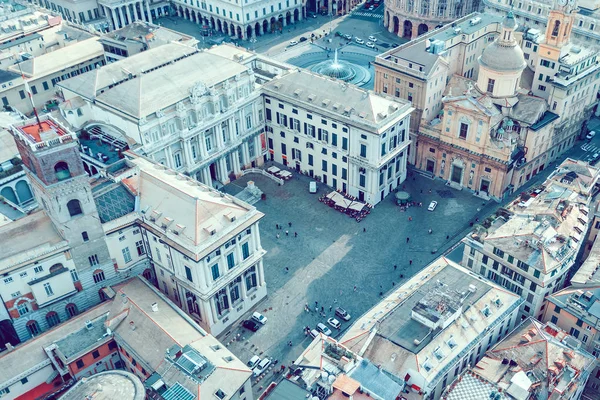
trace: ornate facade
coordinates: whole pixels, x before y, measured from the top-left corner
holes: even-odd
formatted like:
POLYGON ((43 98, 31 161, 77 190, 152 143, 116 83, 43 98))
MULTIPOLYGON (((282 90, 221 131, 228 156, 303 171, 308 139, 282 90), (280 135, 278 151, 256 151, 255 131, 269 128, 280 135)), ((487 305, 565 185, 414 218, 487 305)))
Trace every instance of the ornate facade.
POLYGON ((469 0, 465 1, 457 0, 385 0, 384 26, 391 32, 393 32, 399 36, 410 39, 415 37, 467 15, 480 9, 480 0, 469 0))

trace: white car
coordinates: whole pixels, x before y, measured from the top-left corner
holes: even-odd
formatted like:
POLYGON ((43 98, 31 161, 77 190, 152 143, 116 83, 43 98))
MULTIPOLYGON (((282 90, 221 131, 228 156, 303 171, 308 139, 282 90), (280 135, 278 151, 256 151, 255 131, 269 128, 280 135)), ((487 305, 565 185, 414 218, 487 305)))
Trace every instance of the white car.
POLYGON ((255 368, 261 361, 261 358, 255 355, 247 362, 247 365, 251 370, 255 368))
POLYGON ((319 332, 317 330, 313 329, 310 332, 310 336, 313 338, 317 338, 315 337, 319 336, 319 332))
POLYGON ((319 323, 316 328, 316 330, 328 336, 329 336, 333 333, 332 332, 325 324, 321 323, 319 323))
POLYGON ((289 47, 297 45, 298 43, 299 42, 293 40, 289 42, 289 46, 291 46, 289 47))
POLYGON ((336 329, 340 329, 341 325, 341 324, 337 319, 333 318, 328 318, 327 323, 332 327, 336 329))
POLYGON ((374 6, 370 6, 368 9, 370 11, 372 11, 376 8, 374 6))
POLYGON ((313 193, 311 194, 317 193, 317 185, 316 181, 311 181, 309 184, 309 193, 313 193))
POLYGON ((370 48, 374 48, 375 47, 374 43, 370 42, 368 42, 367 41, 366 46, 370 48))
POLYGON ((355 38, 355 42, 359 44, 363 44, 365 43, 364 40, 361 39, 357 37, 355 38))
POLYGON ((353 39, 352 38, 352 36, 348 34, 344 34, 343 37, 349 40, 353 39))
POLYGON ((266 358, 262 360, 261 360, 257 366, 253 369, 253 375, 256 377, 260 375, 268 368, 271 363, 272 362, 270 358, 266 358))
POLYGON ((377 42, 377 39, 373 36, 369 36, 368 39, 369 41, 373 42, 377 42))
POLYGON ((586 139, 590 140, 595 136, 596 132, 595 131, 591 131, 586 135, 586 139))
POLYGON ((266 324, 267 320, 267 318, 261 314, 257 312, 254 312, 251 319, 263 325, 266 324))
POLYGON ((437 206, 437 201, 432 201, 429 205, 428 207, 428 211, 434 211, 437 206))

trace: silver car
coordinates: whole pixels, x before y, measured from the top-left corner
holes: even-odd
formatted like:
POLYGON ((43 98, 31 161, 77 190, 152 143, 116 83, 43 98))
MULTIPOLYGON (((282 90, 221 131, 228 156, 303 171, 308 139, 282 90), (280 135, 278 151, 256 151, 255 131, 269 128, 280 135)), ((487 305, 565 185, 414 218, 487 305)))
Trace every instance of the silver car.
POLYGON ((332 332, 325 324, 321 323, 319 323, 316 328, 317 330, 318 331, 328 336, 331 336, 332 332))

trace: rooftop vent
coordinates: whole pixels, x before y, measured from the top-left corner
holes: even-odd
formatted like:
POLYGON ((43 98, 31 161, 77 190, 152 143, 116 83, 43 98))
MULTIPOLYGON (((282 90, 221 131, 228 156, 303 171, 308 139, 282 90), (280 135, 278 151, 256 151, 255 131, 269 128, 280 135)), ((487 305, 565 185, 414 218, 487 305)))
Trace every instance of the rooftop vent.
POLYGON ((297 96, 299 96, 302 92, 302 90, 301 89, 297 89, 294 91, 294 95, 297 96))
POLYGON ((469 286, 469 292, 474 293, 476 292, 477 288, 475 285, 471 284, 469 286))
POLYGON ((152 311, 154 312, 158 312, 159 308, 158 309, 158 305, 155 301, 151 306, 152 311))
POLYGON ((463 30, 459 27, 458 27, 454 29, 454 33, 457 35, 461 33, 462 31, 463 30))
POLYGON ((316 95, 315 94, 311 94, 308 96, 308 100, 312 102, 316 97, 316 95))
POLYGON ((85 323, 85 327, 88 331, 89 330, 93 328, 93 324, 91 320, 86 320, 85 323))
POLYGON ((130 321, 129 324, 132 331, 134 331, 136 329, 134 321, 130 321))
POLYGON ((273 86, 274 86, 275 89, 280 89, 282 85, 281 84, 280 82, 275 82, 273 86))
POLYGON ((479 17, 475 17, 470 20, 470 25, 476 25, 480 23, 481 22, 481 18, 479 17))
POLYGON ((322 101, 322 105, 325 107, 327 107, 329 105, 330 101, 329 99, 325 99, 322 101))

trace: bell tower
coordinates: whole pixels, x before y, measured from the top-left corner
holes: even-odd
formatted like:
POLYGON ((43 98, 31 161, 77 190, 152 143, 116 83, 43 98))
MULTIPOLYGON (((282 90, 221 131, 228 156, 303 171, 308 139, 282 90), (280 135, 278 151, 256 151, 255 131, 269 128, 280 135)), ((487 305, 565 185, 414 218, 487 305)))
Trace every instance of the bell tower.
POLYGON ((87 175, 84 170, 79 151, 79 146, 76 134, 71 132, 50 116, 46 115, 39 118, 25 121, 11 127, 11 130, 38 203, 43 207, 57 229, 70 244, 73 260, 79 271, 100 268, 95 265, 108 265, 112 264, 87 175))
POLYGON ((577 9, 575 0, 555 0, 553 8, 548 15, 548 21, 545 34, 546 42, 540 46, 540 53, 546 58, 557 61, 560 56, 560 49, 565 45, 569 43, 574 20, 574 15, 577 9))

